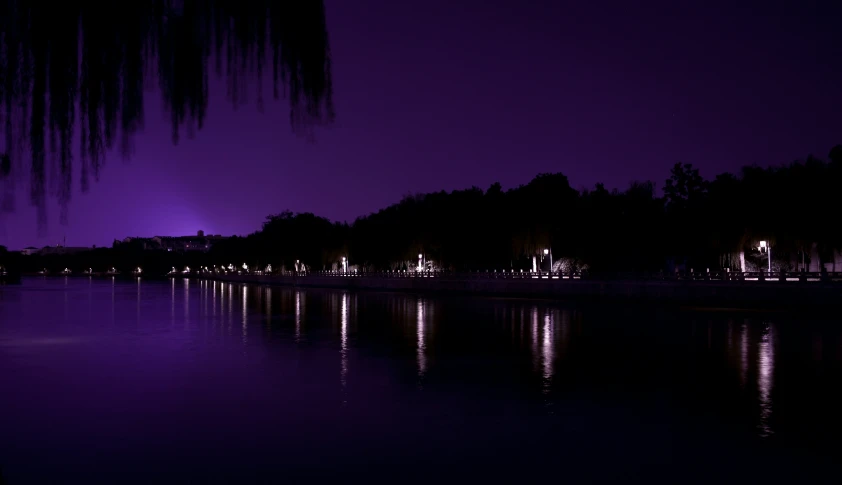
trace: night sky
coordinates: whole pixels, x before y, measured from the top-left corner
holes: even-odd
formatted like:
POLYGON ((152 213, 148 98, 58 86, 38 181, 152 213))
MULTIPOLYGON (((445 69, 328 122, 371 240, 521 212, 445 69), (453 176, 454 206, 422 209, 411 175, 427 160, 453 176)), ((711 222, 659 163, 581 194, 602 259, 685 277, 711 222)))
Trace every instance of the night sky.
POLYGON ((258 229, 266 215, 288 209, 349 221, 398 201, 404 194, 502 183, 506 189, 527 182, 539 172, 563 172, 577 189, 602 181, 609 187, 625 188, 631 180, 652 179, 661 187, 671 165, 679 161, 695 164, 706 177, 749 164, 782 164, 812 153, 823 158, 842 136, 842 1, 737 2, 729 1, 686 2, 451 0, 400 1, 376 0, 325 0, 333 60, 336 123, 316 131, 314 141, 291 133, 285 101, 269 103, 261 115, 253 102, 235 111, 225 97, 224 81, 211 81, 212 98, 205 129, 175 147, 156 93, 148 97, 146 130, 136 138, 134 157, 125 163, 116 152, 109 155, 100 180, 87 194, 73 193, 68 226, 59 225, 59 204, 51 199, 48 235, 39 239, 35 211, 27 205, 27 191, 19 190, 16 213, 2 216, 0 244, 13 249, 60 243, 65 236, 67 246, 109 245, 115 237, 195 234, 246 234, 258 229))

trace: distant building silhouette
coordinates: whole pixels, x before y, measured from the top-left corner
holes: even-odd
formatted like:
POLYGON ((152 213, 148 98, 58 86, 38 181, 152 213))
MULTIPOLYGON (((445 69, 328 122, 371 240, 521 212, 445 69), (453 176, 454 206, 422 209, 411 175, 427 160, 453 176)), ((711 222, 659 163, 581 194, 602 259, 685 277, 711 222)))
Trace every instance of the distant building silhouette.
POLYGON ((213 245, 229 238, 219 235, 206 235, 200 229, 195 236, 165 236, 143 237, 127 237, 122 240, 121 244, 132 244, 138 246, 143 250, 162 250, 170 252, 200 251, 207 252, 213 245))
POLYGON ((55 246, 46 246, 36 251, 37 254, 42 255, 58 255, 73 254, 92 250, 92 247, 69 247, 61 245, 55 246))

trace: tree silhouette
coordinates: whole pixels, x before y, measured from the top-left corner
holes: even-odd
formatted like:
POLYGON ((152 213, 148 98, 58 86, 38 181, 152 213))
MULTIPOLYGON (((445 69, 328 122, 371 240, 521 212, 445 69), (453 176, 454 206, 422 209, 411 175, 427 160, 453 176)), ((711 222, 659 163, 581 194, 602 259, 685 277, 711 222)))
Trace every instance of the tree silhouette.
POLYGON ((706 191, 706 182, 699 173, 698 169, 693 168, 692 164, 684 164, 676 163, 670 171, 670 177, 666 180, 664 188, 664 193, 667 200, 667 204, 677 210, 683 210, 703 197, 706 191))
MULTIPOLYGON (((207 111, 209 66, 212 60, 217 74, 227 79, 229 99, 236 105, 246 100, 249 77, 257 81, 258 106, 262 104, 262 81, 271 69, 271 86, 276 99, 283 94, 289 99, 291 124, 298 131, 333 119, 330 55, 322 0, 159 0, 116 2, 93 2, 70 0, 47 4, 17 0, 0 2, 0 124, 5 132, 0 145, 0 176, 7 179, 30 164, 30 201, 38 210, 39 224, 46 223, 47 167, 53 162, 58 180, 52 192, 61 204, 63 220, 72 194, 73 141, 78 132, 82 191, 87 189, 90 175, 97 179, 106 152, 118 143, 125 157, 131 152, 132 139, 144 122, 144 93, 157 76, 157 85, 172 125, 173 141, 177 143, 182 129, 201 129, 207 111)), ((6 190, 14 190, 14 184, 6 183, 6 190)))

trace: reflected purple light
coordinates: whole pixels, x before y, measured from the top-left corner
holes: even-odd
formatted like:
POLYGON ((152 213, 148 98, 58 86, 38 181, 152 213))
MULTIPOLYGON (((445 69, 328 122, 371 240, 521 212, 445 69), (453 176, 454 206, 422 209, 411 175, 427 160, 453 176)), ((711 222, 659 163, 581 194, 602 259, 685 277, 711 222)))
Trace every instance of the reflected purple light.
POLYGON ((426 353, 425 334, 425 326, 424 301, 419 298, 417 305, 417 351, 418 373, 418 377, 422 378, 426 372, 427 365, 425 351, 426 353))
POLYGON ((774 335, 772 326, 767 323, 759 344, 758 355, 758 367, 759 371, 758 384, 760 411, 760 422, 759 427, 761 436, 766 437, 771 436, 774 432, 770 424, 770 420, 772 413, 772 402, 771 393, 773 386, 774 360, 774 335))
POLYGON ((190 287, 190 281, 187 277, 183 279, 184 289, 184 322, 185 328, 189 326, 189 305, 190 297, 189 293, 190 287))
POLYGON ((174 326, 175 322, 175 280, 176 279, 172 278, 170 279, 171 285, 171 326, 174 326))
POLYGON ((295 295, 295 339, 296 343, 300 343, 301 327, 301 320, 302 316, 301 311, 301 292, 296 290, 295 295))
MULTIPOLYGON (((266 294, 265 312, 267 321, 267 325, 271 328, 272 318, 272 288, 268 286, 265 288, 266 294)), ((298 317, 296 312, 296 314, 296 320, 298 317)), ((297 300, 297 294, 296 296, 296 302, 297 300)))
POLYGON ((533 307, 531 313, 531 327, 532 347, 531 347, 533 359, 533 365, 537 370, 540 366, 540 359, 539 338, 538 331, 539 333, 538 322, 538 311, 537 307, 533 307))
POLYGON ((233 296, 233 285, 234 284, 230 283, 227 285, 228 289, 228 293, 227 297, 228 305, 227 314, 228 328, 229 336, 233 331, 233 319, 234 315, 233 308, 234 303, 233 296))
POLYGON ((242 343, 247 346, 248 340, 248 329, 247 325, 248 317, 247 301, 248 295, 248 286, 243 284, 242 291, 243 289, 242 300, 242 343))
POLYGON ((551 383, 553 375, 554 351, 553 345, 554 335, 553 323, 550 312, 548 311, 544 318, 542 354, 543 368, 544 394, 549 393, 551 387, 551 383))
POLYGON ((348 369, 348 358, 347 354, 348 350, 348 302, 349 296, 346 292, 341 295, 341 304, 340 313, 341 317, 340 340, 340 348, 341 364, 340 381, 343 394, 342 401, 343 405, 347 404, 347 397, 346 393, 348 369))

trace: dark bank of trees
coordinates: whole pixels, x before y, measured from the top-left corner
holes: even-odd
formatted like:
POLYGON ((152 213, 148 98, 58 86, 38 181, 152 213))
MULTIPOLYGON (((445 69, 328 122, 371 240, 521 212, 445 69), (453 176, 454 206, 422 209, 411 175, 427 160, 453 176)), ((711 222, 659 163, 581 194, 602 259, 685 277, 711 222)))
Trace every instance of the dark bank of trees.
POLYGON ((659 193, 654 182, 634 182, 625 190, 608 190, 601 184, 586 190, 574 190, 563 174, 541 174, 525 185, 504 191, 498 183, 485 190, 477 188, 412 196, 349 225, 334 223, 314 215, 285 212, 268 218, 261 230, 247 237, 216 246, 209 257, 221 261, 247 259, 256 264, 290 268, 297 259, 316 269, 336 269, 343 255, 357 269, 410 269, 416 268, 420 253, 426 265, 455 270, 531 269, 533 255, 540 261, 544 248, 552 252, 555 270, 589 269, 593 273, 657 271, 681 268, 702 271, 728 268, 733 271, 766 269, 766 256, 756 248, 762 239, 772 246, 773 270, 827 267, 831 271, 841 270, 842 226, 836 221, 842 195, 842 146, 832 148, 827 160, 812 157, 775 167, 746 166, 737 174, 725 173, 707 179, 692 165, 675 164, 659 193))
POLYGON ((268 217, 259 231, 245 237, 234 237, 214 245, 208 253, 195 252, 177 253, 145 251, 137 244, 124 244, 71 256, 28 257, 26 265, 29 271, 46 267, 51 271, 92 269, 102 271, 114 266, 124 273, 139 265, 148 273, 164 273, 174 268, 226 265, 292 270, 297 260, 314 270, 339 269, 344 256, 353 270, 415 270, 421 253, 426 268, 453 270, 531 270, 534 256, 539 269, 549 269, 549 257, 541 259, 545 248, 552 256, 555 270, 588 270, 593 274, 691 269, 766 270, 766 255, 756 250, 760 240, 769 241, 773 249, 773 270, 827 267, 829 271, 841 271, 839 251, 842 247, 842 226, 837 222, 842 186, 842 147, 835 147, 826 161, 812 157, 783 166, 765 168, 750 166, 735 174, 725 173, 707 179, 691 165, 675 164, 659 193, 653 182, 633 182, 626 190, 609 190, 599 183, 593 189, 574 190, 563 174, 540 174, 527 184, 506 191, 497 183, 485 190, 478 188, 410 196, 375 213, 359 218, 352 224, 336 223, 313 214, 284 212, 268 217))
POLYGON ((246 102, 250 93, 262 106, 264 81, 276 98, 283 94, 289 101, 291 123, 297 129, 308 129, 333 117, 330 53, 322 0, 157 0, 122 2, 96 2, 73 0, 47 3, 18 0, 1 0, 0 5, 0 173, 0 185, 4 192, 0 210, 13 211, 15 189, 28 176, 30 201, 37 209, 40 224, 46 223, 46 195, 55 196, 65 211, 72 194, 73 171, 85 191, 91 177, 97 178, 107 150, 118 147, 126 157, 131 151, 133 137, 144 124, 144 95, 157 86, 172 127, 174 143, 181 133, 203 128, 209 97, 209 74, 226 78, 229 98, 234 105, 246 102))

